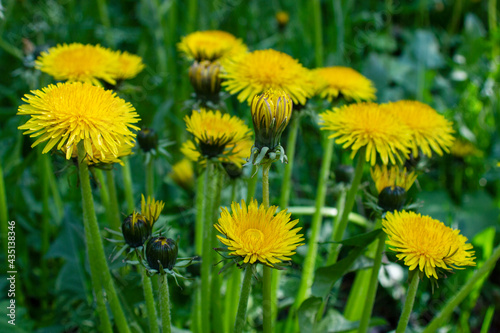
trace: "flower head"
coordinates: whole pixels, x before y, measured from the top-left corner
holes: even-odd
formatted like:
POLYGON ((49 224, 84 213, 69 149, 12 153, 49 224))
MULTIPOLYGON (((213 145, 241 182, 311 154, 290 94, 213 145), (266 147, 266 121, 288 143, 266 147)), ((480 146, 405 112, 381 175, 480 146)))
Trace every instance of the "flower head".
POLYGON ((189 159, 185 158, 173 165, 169 177, 178 185, 183 188, 187 190, 192 189, 194 185, 194 171, 192 163, 189 159))
POLYGON ((189 74, 190 82, 198 96, 205 96, 208 98, 218 95, 221 89, 221 79, 219 75, 221 67, 219 62, 201 61, 202 62, 194 61, 189 70, 189 74))
POLYGON ((233 57, 247 52, 247 48, 240 38, 238 39, 228 32, 215 30, 210 30, 206 31, 198 31, 190 34, 182 38, 180 43, 177 44, 178 50, 185 54, 187 58, 199 61, 207 60, 212 61, 225 58, 233 57))
POLYGON ((284 11, 280 11, 275 14, 275 18, 277 22, 280 29, 282 29, 289 23, 290 17, 288 12, 284 11))
POLYGON ((420 102, 403 100, 397 102, 386 104, 382 106, 386 112, 390 112, 401 119, 401 122, 407 126, 411 132, 412 136, 412 143, 411 147, 413 156, 418 156, 420 149, 425 156, 432 157, 432 150, 439 155, 443 155, 443 151, 448 152, 454 140, 452 122, 449 121, 429 106, 420 102))
POLYGON ((375 95, 376 91, 371 81, 353 69, 346 67, 326 67, 313 70, 313 74, 316 80, 316 89, 321 98, 326 98, 331 102, 341 96, 349 101, 354 100, 355 102, 366 101, 372 101, 376 99, 375 95))
POLYGON ((401 169, 401 168, 397 166, 393 166, 389 168, 385 165, 381 167, 377 165, 371 169, 371 176, 376 186, 378 193, 383 192, 381 191, 388 187, 394 188, 395 187, 401 187, 407 192, 417 178, 416 172, 407 172, 406 168, 401 169))
POLYGON ((99 78, 111 84, 115 84, 115 74, 119 69, 119 64, 116 58, 116 54, 112 51, 99 45, 85 45, 78 43, 72 43, 70 44, 60 44, 42 53, 35 62, 36 68, 52 76, 57 80, 65 80, 71 82, 77 81, 90 83, 94 85, 101 85, 99 78))
MULTIPOLYGON (((93 145, 92 147, 93 153, 91 157, 88 153, 85 160, 89 166, 100 165, 110 165, 116 163, 118 163, 123 166, 124 163, 121 158, 132 154, 132 148, 134 147, 124 143, 119 145, 118 150, 118 154, 115 155, 110 152, 105 152, 104 155, 97 154, 98 150, 93 145)), ((72 158, 77 158, 78 154, 77 149, 74 149, 72 153, 72 158)), ((66 147, 64 145, 60 150, 66 155, 66 147)))
POLYGON ((119 51, 115 52, 116 60, 118 65, 113 73, 113 77, 118 80, 122 80, 134 78, 136 76, 144 69, 144 65, 141 57, 136 55, 125 52, 119 51))
POLYGON ((336 138, 336 143, 343 144, 343 148, 351 147, 352 151, 351 158, 353 158, 358 150, 363 147, 366 147, 366 162, 370 161, 371 165, 375 165, 377 158, 379 154, 383 164, 391 163, 396 165, 396 157, 401 163, 402 159, 400 155, 407 156, 410 144, 411 136, 410 132, 406 126, 400 122, 397 117, 384 111, 376 103, 357 103, 327 111, 320 114, 322 130, 326 130, 333 131, 329 138, 336 138))
MULTIPOLYGON (((218 160, 222 163, 228 163, 233 164, 240 169, 250 155, 252 146, 254 141, 248 138, 240 141, 233 145, 230 145, 226 147, 223 153, 218 156, 218 160)), ((206 162, 205 158, 201 153, 199 148, 192 140, 188 140, 182 144, 181 148, 181 152, 190 160, 198 163, 202 166, 204 166, 206 162)))
POLYGON ((144 243, 151 235, 151 226, 147 222, 144 216, 136 212, 134 212, 127 217, 126 217, 121 226, 122 231, 126 244, 133 248, 142 247, 144 243))
POLYGON ((420 271, 425 272, 427 277, 433 277, 437 279, 439 270, 463 269, 463 266, 475 266, 474 259, 474 251, 471 251, 472 247, 465 236, 461 235, 459 230, 455 230, 445 226, 442 222, 435 220, 428 216, 422 216, 413 212, 401 212, 387 213, 386 218, 382 221, 383 229, 388 234, 388 239, 386 242, 391 248, 391 250, 398 252, 397 258, 401 260, 404 259, 404 264, 408 266, 411 271, 418 267, 420 271))
POLYGON ((238 93, 238 99, 241 103, 246 100, 250 102, 254 96, 263 92, 268 89, 272 88, 278 90, 283 90, 290 96, 294 103, 305 104, 307 99, 313 95, 314 89, 310 71, 302 66, 297 60, 284 53, 270 49, 251 52, 233 59, 228 59, 222 62, 223 70, 221 77, 225 80, 222 84, 229 93, 234 94, 238 93))
POLYGON ((162 201, 158 201, 148 196, 147 201, 144 196, 145 195, 141 195, 141 213, 149 224, 151 227, 157 221, 165 205, 166 204, 162 201))
POLYGON ((229 254, 235 256, 240 257, 243 262, 253 264, 257 262, 273 267, 273 265, 289 260, 294 253, 295 249, 303 244, 304 239, 302 234, 298 234, 301 228, 297 228, 293 229, 299 220, 290 221, 290 214, 285 210, 281 211, 275 215, 277 207, 273 206, 266 209, 263 204, 259 207, 256 200, 252 200, 248 206, 243 199, 240 205, 234 201, 231 206, 232 215, 227 208, 223 208, 219 220, 215 227, 223 236, 217 236, 220 241, 231 251, 229 254))
POLYGON ((22 100, 28 104, 21 105, 18 110, 18 115, 30 115, 31 117, 24 125, 17 127, 21 130, 25 130, 24 134, 39 138, 31 146, 48 141, 42 152, 46 153, 56 146, 59 151, 64 148, 67 159, 71 158, 77 144, 82 140, 88 159, 102 161, 112 157, 119 157, 123 145, 134 146, 135 135, 131 130, 139 128, 131 124, 139 122, 139 118, 132 105, 117 97, 115 93, 87 83, 59 83, 27 94, 22 100))
POLYGON ((195 142, 200 153, 206 158, 216 157, 222 154, 230 154, 227 148, 232 147, 240 141, 250 137, 250 129, 242 120, 235 116, 231 116, 228 114, 223 114, 219 111, 209 111, 202 109, 199 111, 193 111, 192 115, 184 117, 187 127, 187 131, 191 133, 195 138, 195 142))

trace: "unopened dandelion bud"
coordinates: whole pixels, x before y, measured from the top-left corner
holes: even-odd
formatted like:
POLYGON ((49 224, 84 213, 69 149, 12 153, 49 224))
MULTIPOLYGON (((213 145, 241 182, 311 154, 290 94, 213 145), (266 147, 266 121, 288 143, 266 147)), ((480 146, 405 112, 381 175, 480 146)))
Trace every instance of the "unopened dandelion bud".
POLYGON ((151 227, 146 221, 145 217, 138 213, 134 212, 125 218, 122 224, 122 231, 125 241, 130 247, 135 248, 142 246, 147 239, 151 236, 151 227))
POLYGON ((174 240, 161 236, 159 237, 154 237, 150 239, 146 246, 146 258, 150 267, 155 270, 160 271, 160 264, 163 269, 173 270, 171 269, 175 266, 178 254, 178 248, 177 244, 174 240))
POLYGON ((282 90, 269 89, 261 95, 256 95, 253 99, 251 105, 251 111, 255 134, 255 143, 252 151, 251 162, 258 165, 262 160, 267 158, 272 160, 279 159, 283 161, 286 157, 284 150, 280 143, 281 136, 291 118, 293 106, 293 102, 289 95, 282 90))
POLYGON ((401 210, 405 204, 407 192, 417 178, 414 172, 407 172, 406 168, 401 169, 397 166, 393 166, 389 169, 386 165, 379 167, 378 165, 371 169, 371 176, 375 183, 378 194, 378 206, 382 208, 385 211, 401 210))
POLYGON ((240 177, 242 175, 243 171, 241 167, 233 163, 222 163, 223 166, 226 172, 231 179, 236 179, 240 177))
POLYGON ((278 24, 279 29, 282 30, 286 27, 289 22, 290 18, 288 12, 284 11, 280 11, 276 13, 275 18, 278 24))
POLYGON ((138 133, 137 137, 137 140, 139 144, 139 145, 144 152, 148 152, 152 150, 157 149, 158 145, 158 136, 157 134, 153 129, 149 128, 144 128, 138 133))
POLYGON ((191 66, 189 70, 189 75, 190 81, 197 95, 204 98, 208 99, 212 99, 217 98, 219 93, 221 89, 221 79, 219 75, 221 67, 219 62, 201 61, 202 62, 195 61, 191 66))
POLYGON ((399 186, 394 186, 392 187, 387 187, 382 190, 379 194, 378 199, 378 205, 385 211, 393 211, 397 210, 398 211, 402 209, 405 203, 406 199, 406 190, 399 186))

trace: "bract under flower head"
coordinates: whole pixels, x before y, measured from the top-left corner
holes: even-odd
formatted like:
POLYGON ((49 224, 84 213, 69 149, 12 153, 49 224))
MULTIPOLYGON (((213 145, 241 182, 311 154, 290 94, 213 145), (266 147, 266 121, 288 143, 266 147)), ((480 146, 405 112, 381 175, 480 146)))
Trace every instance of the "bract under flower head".
POLYGON ((224 80, 221 85, 231 94, 238 94, 238 100, 241 102, 246 101, 250 102, 254 96, 272 88, 276 90, 283 90, 290 96, 294 103, 305 104, 307 99, 313 96, 314 92, 314 87, 310 71, 302 66, 297 60, 284 53, 270 49, 251 52, 236 58, 224 60, 222 63, 223 69, 221 76, 224 80))
POLYGON ((381 109, 378 104, 372 103, 357 103, 327 111, 320 114, 322 130, 328 130, 334 132, 328 137, 336 139, 336 143, 343 144, 343 148, 352 148, 351 158, 353 158, 358 150, 364 146, 366 149, 366 162, 370 161, 371 165, 375 165, 378 154, 383 164, 391 163, 396 165, 396 159, 402 163, 402 156, 407 157, 411 141, 411 134, 408 128, 395 116, 381 109))
POLYGON ((32 148, 42 142, 48 141, 42 152, 46 153, 55 147, 59 150, 64 150, 67 159, 71 158, 79 142, 83 141, 85 150, 89 159, 97 161, 103 161, 111 157, 119 157, 123 145, 134 146, 135 134, 131 131, 140 129, 132 124, 139 122, 139 118, 132 105, 117 97, 115 93, 87 83, 74 82, 76 83, 59 83, 27 94, 22 100, 28 104, 21 105, 18 110, 18 115, 30 115, 31 117, 24 125, 17 127, 21 130, 25 130, 24 134, 39 138, 32 144, 32 148))
POLYGON ((371 81, 358 72, 351 68, 338 66, 336 67, 331 67, 319 68, 312 71, 315 78, 317 94, 322 98, 326 98, 331 102, 339 97, 343 97, 348 101, 354 100, 355 102, 368 101, 372 101, 376 99, 376 90, 371 81))
POLYGON ((275 215, 277 207, 273 206, 266 209, 263 204, 259 206, 256 200, 252 200, 248 206, 243 199, 240 204, 233 202, 231 206, 232 215, 227 208, 223 208, 219 220, 215 227, 224 236, 216 236, 231 252, 229 254, 240 258, 245 263, 253 264, 259 262, 271 267, 284 261, 288 261, 295 252, 296 248, 302 245, 304 240, 303 235, 298 233, 302 228, 294 228, 299 220, 290 221, 290 215, 285 209, 275 215))
POLYGON ((400 101, 381 105, 385 112, 390 112, 401 119, 401 122, 407 126, 411 132, 412 136, 412 143, 411 147, 413 156, 418 156, 420 149, 425 156, 432 157, 432 150, 439 155, 443 155, 443 151, 448 152, 454 140, 453 134, 454 132, 452 122, 449 121, 428 105, 417 101, 410 101, 404 100, 400 101))
POLYGON ((120 69, 116 54, 111 50, 98 45, 85 45, 78 43, 72 43, 70 44, 60 44, 42 53, 35 62, 36 68, 52 76, 57 80, 64 80, 70 82, 86 82, 95 85, 101 85, 99 78, 111 84, 115 84, 115 73, 120 69))
POLYGON ((471 244, 467 243, 467 238, 460 234, 460 230, 454 230, 444 225, 442 222, 435 220, 428 216, 422 216, 413 212, 400 212, 388 213, 382 222, 383 226, 383 230, 387 233, 388 237, 386 242, 392 250, 397 252, 397 259, 404 260, 404 264, 412 271, 418 267, 420 271, 425 272, 426 276, 438 279, 438 274, 439 270, 450 271, 453 269, 463 269, 463 266, 475 266, 474 259, 475 259, 471 244))
POLYGON ((199 61, 207 60, 212 61, 220 59, 238 56, 247 52, 247 48, 240 38, 238 39, 228 32, 215 30, 209 30, 207 31, 200 31, 194 32, 182 38, 180 43, 176 44, 178 48, 187 58, 199 61))
POLYGON ((209 111, 202 109, 199 111, 193 111, 192 115, 184 117, 188 131, 195 137, 197 147, 202 155, 206 158, 216 157, 225 153, 227 147, 232 147, 241 141, 249 138, 251 132, 248 126, 238 117, 227 114, 223 114, 219 111, 209 111))

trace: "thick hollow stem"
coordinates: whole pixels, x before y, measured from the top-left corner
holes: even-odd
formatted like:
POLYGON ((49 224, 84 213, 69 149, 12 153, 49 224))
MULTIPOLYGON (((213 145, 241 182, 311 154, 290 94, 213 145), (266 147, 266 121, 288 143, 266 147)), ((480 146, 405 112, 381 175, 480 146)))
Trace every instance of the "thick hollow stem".
POLYGON ((127 210, 128 208, 127 214, 131 214, 134 211, 135 207, 134 195, 132 178, 131 176, 131 172, 129 158, 126 156, 121 158, 124 164, 123 167, 122 171, 122 175, 124 187, 125 197, 127 204, 127 210))
POLYGON ((248 178, 247 196, 246 201, 248 204, 253 197, 254 199, 257 184, 258 180, 258 167, 256 166, 252 166, 251 174, 249 180, 248 178))
POLYGON ((371 273, 367 295, 364 305, 358 333, 367 333, 369 325, 369 321, 371 317, 376 295, 378 284, 378 275, 380 270, 382 259, 383 251, 385 247, 385 242, 386 234, 382 233, 379 237, 373 267, 371 273))
POLYGON ((243 329, 244 325, 246 321, 246 313, 251 286, 252 270, 252 266, 246 266, 245 273, 241 290, 240 298, 238 306, 237 316, 236 317, 234 329, 234 333, 241 333, 243 329))
POLYGON ((153 197, 154 195, 154 159, 155 158, 151 157, 146 165, 146 171, 145 169, 146 175, 146 197, 149 196, 153 197))
POLYGON ((149 324, 149 328, 151 333, 159 333, 159 324, 158 326, 156 307, 154 298, 152 285, 150 277, 147 276, 146 271, 142 266, 140 268, 142 279, 143 290, 145 299, 146 309, 146 313, 148 318, 149 324))
POLYGON ((317 254, 319 233, 321 229, 322 217, 321 211, 324 206, 327 186, 326 185, 328 178, 333 150, 333 139, 328 139, 327 135, 324 135, 323 140, 325 144, 325 150, 321 166, 316 196, 315 208, 315 212, 312 219, 311 228, 311 234, 308 245, 308 249, 303 268, 301 283, 294 304, 295 309, 298 309, 300 305, 308 295, 311 287, 314 276, 314 271, 317 254))
MULTIPOLYGON (((272 288, 272 277, 273 273, 271 268, 265 265, 263 268, 263 330, 265 333, 272 332, 272 319, 273 307, 277 305, 272 304, 271 286, 272 288)), ((263 165, 262 180, 262 191, 263 203, 264 207, 268 208, 270 204, 269 199, 269 171, 272 163, 267 163, 263 165)))
POLYGON ((197 179, 196 202, 195 235, 195 250, 198 255, 202 253, 203 239, 203 216, 204 194, 204 188, 206 177, 202 172, 197 179))
POLYGON ((162 333, 171 333, 172 329, 171 324, 170 301, 168 283, 167 274, 165 274, 160 277, 160 307, 162 326, 162 333))
POLYGON ((92 264, 97 264, 97 272, 100 272, 102 285, 106 291, 110 307, 115 319, 116 324, 120 333, 128 333, 130 332, 126 318, 124 314, 117 294, 115 288, 106 259, 103 245, 95 212, 88 171, 88 167, 85 161, 86 153, 82 141, 78 145, 79 176, 82 196, 83 214, 84 227, 89 230, 86 232, 87 242, 87 248, 89 260, 92 264))
POLYGON ((282 185, 281 189, 280 206, 281 209, 285 209, 288 207, 291 189, 291 182, 292 174, 294 163, 294 159, 296 144, 300 122, 300 116, 295 112, 293 116, 290 124, 287 142, 286 149, 288 160, 288 162, 285 166, 282 185))
POLYGON ((106 172, 107 187, 109 196, 109 206, 105 208, 109 211, 108 215, 109 219, 109 224, 112 230, 120 230, 121 223, 120 218, 120 213, 117 194, 115 182, 114 177, 114 170, 112 169, 106 172))
POLYGON ((237 315, 238 303, 238 299, 237 295, 241 284, 241 273, 239 268, 234 265, 231 269, 232 271, 228 280, 227 285, 225 303, 225 332, 229 332, 232 326, 234 328, 234 319, 237 315))
MULTIPOLYGON (((357 191, 362 178, 363 173, 363 169, 365 161, 365 148, 363 148, 358 151, 358 158, 355 171, 354 177, 350 188, 347 194, 345 205, 343 209, 341 218, 338 226, 334 226, 335 229, 332 240, 335 242, 341 241, 347 226, 349 214, 350 214, 354 205, 357 191)), ((327 265, 330 265, 336 263, 340 248, 339 244, 332 243, 329 256, 327 261, 327 265)))
POLYGON ((419 280, 419 273, 418 269, 412 272, 413 276, 412 274, 410 285, 408 289, 404 306, 403 311, 399 320, 397 328, 395 333, 404 333, 408 324, 412 310, 418 288, 419 280))

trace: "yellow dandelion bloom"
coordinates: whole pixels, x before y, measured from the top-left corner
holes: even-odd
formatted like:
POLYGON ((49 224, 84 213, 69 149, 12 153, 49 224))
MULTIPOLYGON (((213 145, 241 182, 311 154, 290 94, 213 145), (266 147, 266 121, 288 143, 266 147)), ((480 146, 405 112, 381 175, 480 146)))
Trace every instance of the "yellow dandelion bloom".
POLYGON ((466 141, 462 139, 458 139, 453 142, 453 144, 450 150, 451 154, 457 157, 464 158, 470 156, 475 156, 479 157, 483 155, 482 151, 481 151, 475 147, 475 145, 470 142, 466 141))
POLYGON ((354 100, 355 102, 368 101, 372 101, 376 99, 376 90, 371 80, 368 79, 358 72, 351 68, 337 66, 335 67, 331 67, 319 68, 312 71, 315 79, 316 89, 318 95, 322 98, 326 98, 331 102, 339 97, 343 97, 348 101, 354 100))
POLYGON ((240 38, 238 39, 228 32, 215 30, 210 30, 206 31, 198 31, 181 38, 181 42, 177 44, 177 47, 180 52, 184 53, 187 58, 199 61, 207 60, 212 61, 225 58, 234 57, 247 52, 247 48, 240 38))
POLYGON ((48 142, 41 153, 46 153, 56 146, 59 151, 64 148, 67 160, 71 157, 78 143, 83 140, 86 153, 89 159, 102 161, 110 158, 110 156, 119 157, 122 145, 134 146, 135 134, 130 130, 139 130, 137 126, 131 125, 138 122, 139 118, 132 105, 117 96, 114 92, 86 83, 75 82, 77 83, 59 83, 27 94, 22 100, 28 104, 21 105, 18 110, 18 115, 30 115, 31 117, 24 125, 17 127, 27 135, 39 138, 31 145, 33 147, 43 142, 48 142))
POLYGON ((336 143, 343 144, 343 148, 351 147, 352 151, 351 158, 353 158, 358 150, 363 147, 366 147, 366 162, 370 161, 372 166, 376 164, 377 156, 379 154, 383 164, 391 163, 396 165, 396 158, 402 163, 402 156, 407 156, 409 151, 411 136, 410 132, 406 126, 400 122, 398 118, 380 108, 378 104, 372 103, 357 103, 327 111, 320 114, 322 130, 334 131, 329 137, 336 139, 336 143))
POLYGON ((388 187, 393 188, 397 186, 402 188, 406 191, 408 191, 418 176, 413 172, 408 173, 406 168, 401 169, 397 166, 393 166, 389 168, 385 165, 381 167, 377 165, 373 168, 371 168, 371 176, 376 186, 378 193, 383 192, 381 191, 388 187))
POLYGON ((143 62, 141 57, 136 55, 126 52, 117 51, 115 53, 117 64, 119 66, 115 66, 114 71, 112 74, 114 79, 121 80, 129 79, 133 78, 139 74, 143 70, 145 66, 143 62))
POLYGON ((114 52, 99 45, 85 45, 77 43, 59 45, 41 53, 35 62, 35 67, 40 70, 52 76, 57 80, 64 80, 69 82, 73 82, 77 81, 90 83, 94 85, 101 85, 99 78, 111 84, 115 84, 114 73, 119 70, 118 63, 114 52))
MULTIPOLYGON (((120 158, 127 156, 132 154, 132 149, 133 147, 127 144, 120 144, 118 148, 118 154, 114 155, 109 152, 104 153, 104 156, 97 154, 98 150, 93 145, 92 148, 93 152, 92 157, 89 155, 86 156, 85 160, 89 166, 99 164, 111 164, 118 163, 124 167, 124 162, 120 158)), ((72 158, 77 158, 78 154, 77 149, 74 149, 72 153, 72 158)), ((60 150, 66 155, 66 149, 64 145, 60 150)))
POLYGON ((453 124, 428 105, 417 101, 412 101, 404 100, 396 102, 382 105, 383 108, 399 117, 404 124, 409 128, 412 134, 412 154, 417 157, 420 149, 424 155, 431 157, 433 151, 440 155, 443 155, 443 151, 448 152, 454 140, 453 133, 453 124))
POLYGON ((290 19, 288 12, 284 11, 280 11, 276 13, 275 18, 280 28, 282 28, 288 24, 290 19))
POLYGON ((158 201, 148 195, 147 201, 145 198, 143 194, 141 194, 141 213, 149 224, 151 226, 157 221, 165 205, 166 204, 162 201, 158 201))
POLYGON ((195 138, 200 150, 201 154, 206 157, 215 157, 222 154, 228 146, 232 146, 242 140, 249 138, 251 133, 249 127, 238 117, 227 114, 223 114, 219 111, 208 111, 202 108, 199 112, 195 110, 191 116, 185 116, 187 131, 191 133, 195 138))
POLYGON ((240 204, 233 202, 231 206, 232 215, 227 208, 223 208, 219 220, 215 227, 223 236, 217 235, 218 239, 231 250, 230 255, 241 257, 244 263, 248 263, 253 264, 257 262, 273 267, 273 265, 290 259, 297 247, 303 245, 304 238, 302 234, 297 234, 302 228, 294 228, 299 220, 290 221, 291 214, 284 210, 275 215, 277 207, 273 206, 267 209, 262 205, 258 206, 257 200, 252 200, 248 206, 243 199, 240 204))
MULTIPOLYGON (((250 155, 251 151, 254 141, 248 138, 240 141, 233 145, 227 145, 223 153, 218 156, 218 160, 222 163, 230 163, 234 164, 238 167, 241 168, 247 159, 250 155)), ((190 160, 198 163, 202 166, 204 166, 206 162, 205 158, 200 152, 199 148, 192 140, 188 140, 183 143, 180 149, 184 156, 190 160)))
POLYGON ((238 99, 241 103, 246 100, 250 102, 254 96, 263 92, 268 89, 284 90, 290 96, 294 103, 305 105, 307 98, 311 97, 314 93, 314 87, 310 71, 302 66, 297 60, 284 53, 270 49, 251 52, 233 59, 228 59, 222 62, 223 70, 221 77, 225 80, 222 84, 229 93, 234 94, 238 93, 238 99))
POLYGON ((187 190, 192 189, 194 185, 194 169, 192 163, 189 158, 185 158, 173 165, 170 174, 169 172, 169 177, 179 186, 187 190))
POLYGON ((474 259, 474 251, 471 251, 472 245, 467 243, 467 238, 460 234, 460 230, 455 230, 445 226, 442 222, 435 220, 428 216, 422 216, 413 212, 401 211, 403 212, 388 213, 382 222, 384 231, 389 235, 386 243, 390 246, 391 250, 398 252, 397 259, 404 260, 404 264, 408 266, 411 271, 418 267, 420 271, 425 272, 427 277, 439 278, 437 272, 441 269, 450 271, 453 269, 463 269, 463 266, 475 266, 474 259))
POLYGON ((269 89, 261 95, 256 95, 253 99, 251 105, 251 113, 256 135, 255 144, 256 148, 268 147, 272 149, 279 145, 282 133, 290 121, 293 107, 292 99, 282 90, 269 89))

